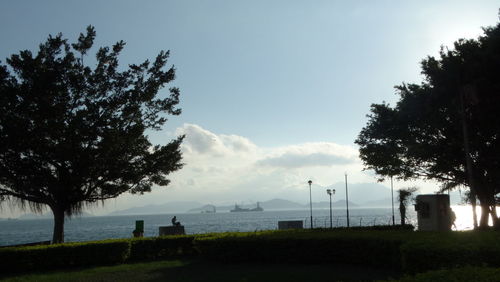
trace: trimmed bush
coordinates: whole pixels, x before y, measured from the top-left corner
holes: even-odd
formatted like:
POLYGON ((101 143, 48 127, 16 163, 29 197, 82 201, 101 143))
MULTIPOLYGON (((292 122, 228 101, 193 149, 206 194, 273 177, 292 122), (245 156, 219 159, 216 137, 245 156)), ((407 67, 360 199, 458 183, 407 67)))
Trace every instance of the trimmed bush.
POLYGON ((202 257, 227 262, 257 262, 280 263, 327 263, 358 264, 374 266, 382 266, 396 269, 400 268, 400 261, 399 248, 402 242, 398 239, 390 236, 388 232, 336 231, 337 232, 316 230, 312 231, 286 231, 262 232, 238 234, 228 233, 217 236, 195 239, 195 244, 202 257))
POLYGON ((154 260, 158 259, 177 258, 195 255, 195 250, 193 247, 194 236, 160 236, 162 237, 144 238, 137 238, 130 241, 131 245, 130 260, 135 261, 154 260))
POLYGON ((475 231, 477 232, 422 233, 403 244, 401 248, 402 262, 403 270, 408 273, 415 273, 444 268, 453 268, 467 265, 478 266, 500 266, 500 233, 492 231, 475 231))
POLYGON ((18 247, 4 248, 0 249, 0 269, 2 273, 38 270, 58 269, 77 266, 106 265, 124 262, 129 255, 130 251, 130 243, 126 240, 107 240, 103 241, 80 243, 71 243, 50 245, 26 247, 18 247))
POLYGON ((460 267, 466 265, 500 267, 500 233, 491 231, 453 232, 416 232, 401 230, 382 231, 374 230, 339 229, 297 230, 267 231, 239 233, 219 233, 199 235, 168 236, 151 238, 139 238, 25 247, 12 247, 0 248, 0 273, 20 271, 45 270, 120 263, 129 261, 133 262, 151 260, 195 257, 226 262, 288 263, 328 263, 351 264, 380 267, 396 270, 402 270, 407 273, 419 273, 435 269, 460 267))
POLYGON ((476 267, 469 266, 458 269, 450 269, 431 271, 423 273, 418 274, 414 276, 406 276, 399 280, 391 280, 389 281, 412 282, 426 282, 430 281, 451 282, 468 282, 472 281, 479 282, 485 282, 500 281, 500 268, 476 267))
POLYGON ((416 228, 412 225, 410 224, 406 224, 404 225, 383 225, 365 226, 343 227, 336 227, 332 229, 320 228, 328 231, 328 230, 332 231, 345 230, 366 231, 371 231, 369 230, 378 231, 412 231, 416 228))

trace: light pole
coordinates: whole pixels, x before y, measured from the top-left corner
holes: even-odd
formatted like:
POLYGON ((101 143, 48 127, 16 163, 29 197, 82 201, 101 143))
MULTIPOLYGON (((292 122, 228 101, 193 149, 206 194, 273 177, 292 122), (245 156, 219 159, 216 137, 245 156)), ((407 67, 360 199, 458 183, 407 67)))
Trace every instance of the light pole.
POLYGON ((310 223, 311 229, 313 229, 313 225, 312 208, 312 197, 311 188, 312 182, 310 179, 308 182, 310 190, 310 223))
POLYGON ((393 190, 393 177, 391 174, 391 194, 392 210, 392 217, 393 227, 395 224, 395 220, 394 207, 393 190))
POLYGON ((335 189, 327 189, 327 192, 330 198, 330 228, 332 228, 333 227, 332 222, 332 194, 335 194, 335 189))
POLYGON ((346 195, 346 203, 347 219, 347 227, 349 227, 350 226, 349 221, 349 215, 348 198, 348 194, 347 177, 347 173, 345 173, 345 179, 346 195))

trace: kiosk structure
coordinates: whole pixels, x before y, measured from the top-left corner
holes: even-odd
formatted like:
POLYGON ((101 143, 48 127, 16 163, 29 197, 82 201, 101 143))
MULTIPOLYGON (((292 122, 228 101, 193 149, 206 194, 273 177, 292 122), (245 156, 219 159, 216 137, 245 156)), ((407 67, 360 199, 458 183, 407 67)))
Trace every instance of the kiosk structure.
POLYGON ((144 220, 136 220, 136 226, 134 231, 133 232, 133 236, 136 237, 143 237, 144 235, 144 220))
POLYGON ((450 200, 449 195, 443 194, 425 194, 423 195, 418 195, 416 198, 415 210, 417 211, 418 229, 420 231, 450 231, 453 223, 452 215, 452 211, 450 207, 450 200))

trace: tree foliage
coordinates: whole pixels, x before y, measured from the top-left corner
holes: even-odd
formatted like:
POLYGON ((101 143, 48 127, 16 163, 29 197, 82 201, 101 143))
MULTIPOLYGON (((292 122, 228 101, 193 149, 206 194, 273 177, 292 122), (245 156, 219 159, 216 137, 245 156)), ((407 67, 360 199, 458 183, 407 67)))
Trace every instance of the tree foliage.
POLYGON ((116 197, 124 192, 139 193, 150 192, 153 185, 165 186, 169 184, 168 174, 181 168, 181 154, 179 148, 183 135, 163 146, 153 146, 145 133, 146 130, 159 130, 167 120, 167 115, 179 115, 182 111, 176 107, 179 102, 179 89, 172 86, 166 94, 161 89, 175 78, 175 67, 166 68, 169 52, 161 51, 154 61, 130 65, 124 70, 119 69, 118 56, 126 44, 121 40, 111 47, 100 47, 96 54, 94 68, 84 65, 84 58, 92 47, 96 34, 93 27, 89 26, 85 34, 81 34, 76 43, 70 44, 61 35, 51 36, 39 46, 38 54, 34 55, 28 50, 22 51, 7 58, 7 65, 0 64, 0 200, 10 200, 37 211, 46 205, 53 211, 55 221, 53 242, 64 241, 63 233, 64 217, 80 212, 85 204, 92 204, 116 197))
POLYGON ((500 191, 500 117, 497 112, 500 107, 500 32, 500 23, 495 26, 484 29, 484 34, 476 40, 467 40, 461 39, 455 42, 452 50, 442 48, 438 58, 428 57, 422 61, 421 67, 424 80, 421 84, 403 84, 395 88, 400 98, 394 108, 385 103, 372 105, 367 125, 361 131, 356 141, 360 148, 360 156, 367 168, 372 169, 382 177, 395 176, 401 179, 425 178, 439 181, 448 188, 463 185, 471 186, 471 191, 479 198, 483 211, 480 226, 487 226, 487 218, 490 213, 496 223, 495 196, 500 191))

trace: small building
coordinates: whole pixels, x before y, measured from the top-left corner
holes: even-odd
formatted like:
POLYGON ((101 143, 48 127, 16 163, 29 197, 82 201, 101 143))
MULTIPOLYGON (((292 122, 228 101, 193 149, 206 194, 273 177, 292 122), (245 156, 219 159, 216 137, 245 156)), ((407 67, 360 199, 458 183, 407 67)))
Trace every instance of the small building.
POLYGON ((449 195, 443 194, 425 194, 419 195, 416 198, 415 210, 417 211, 418 229, 420 231, 450 231, 452 223, 452 212, 450 206, 450 200, 449 195))

